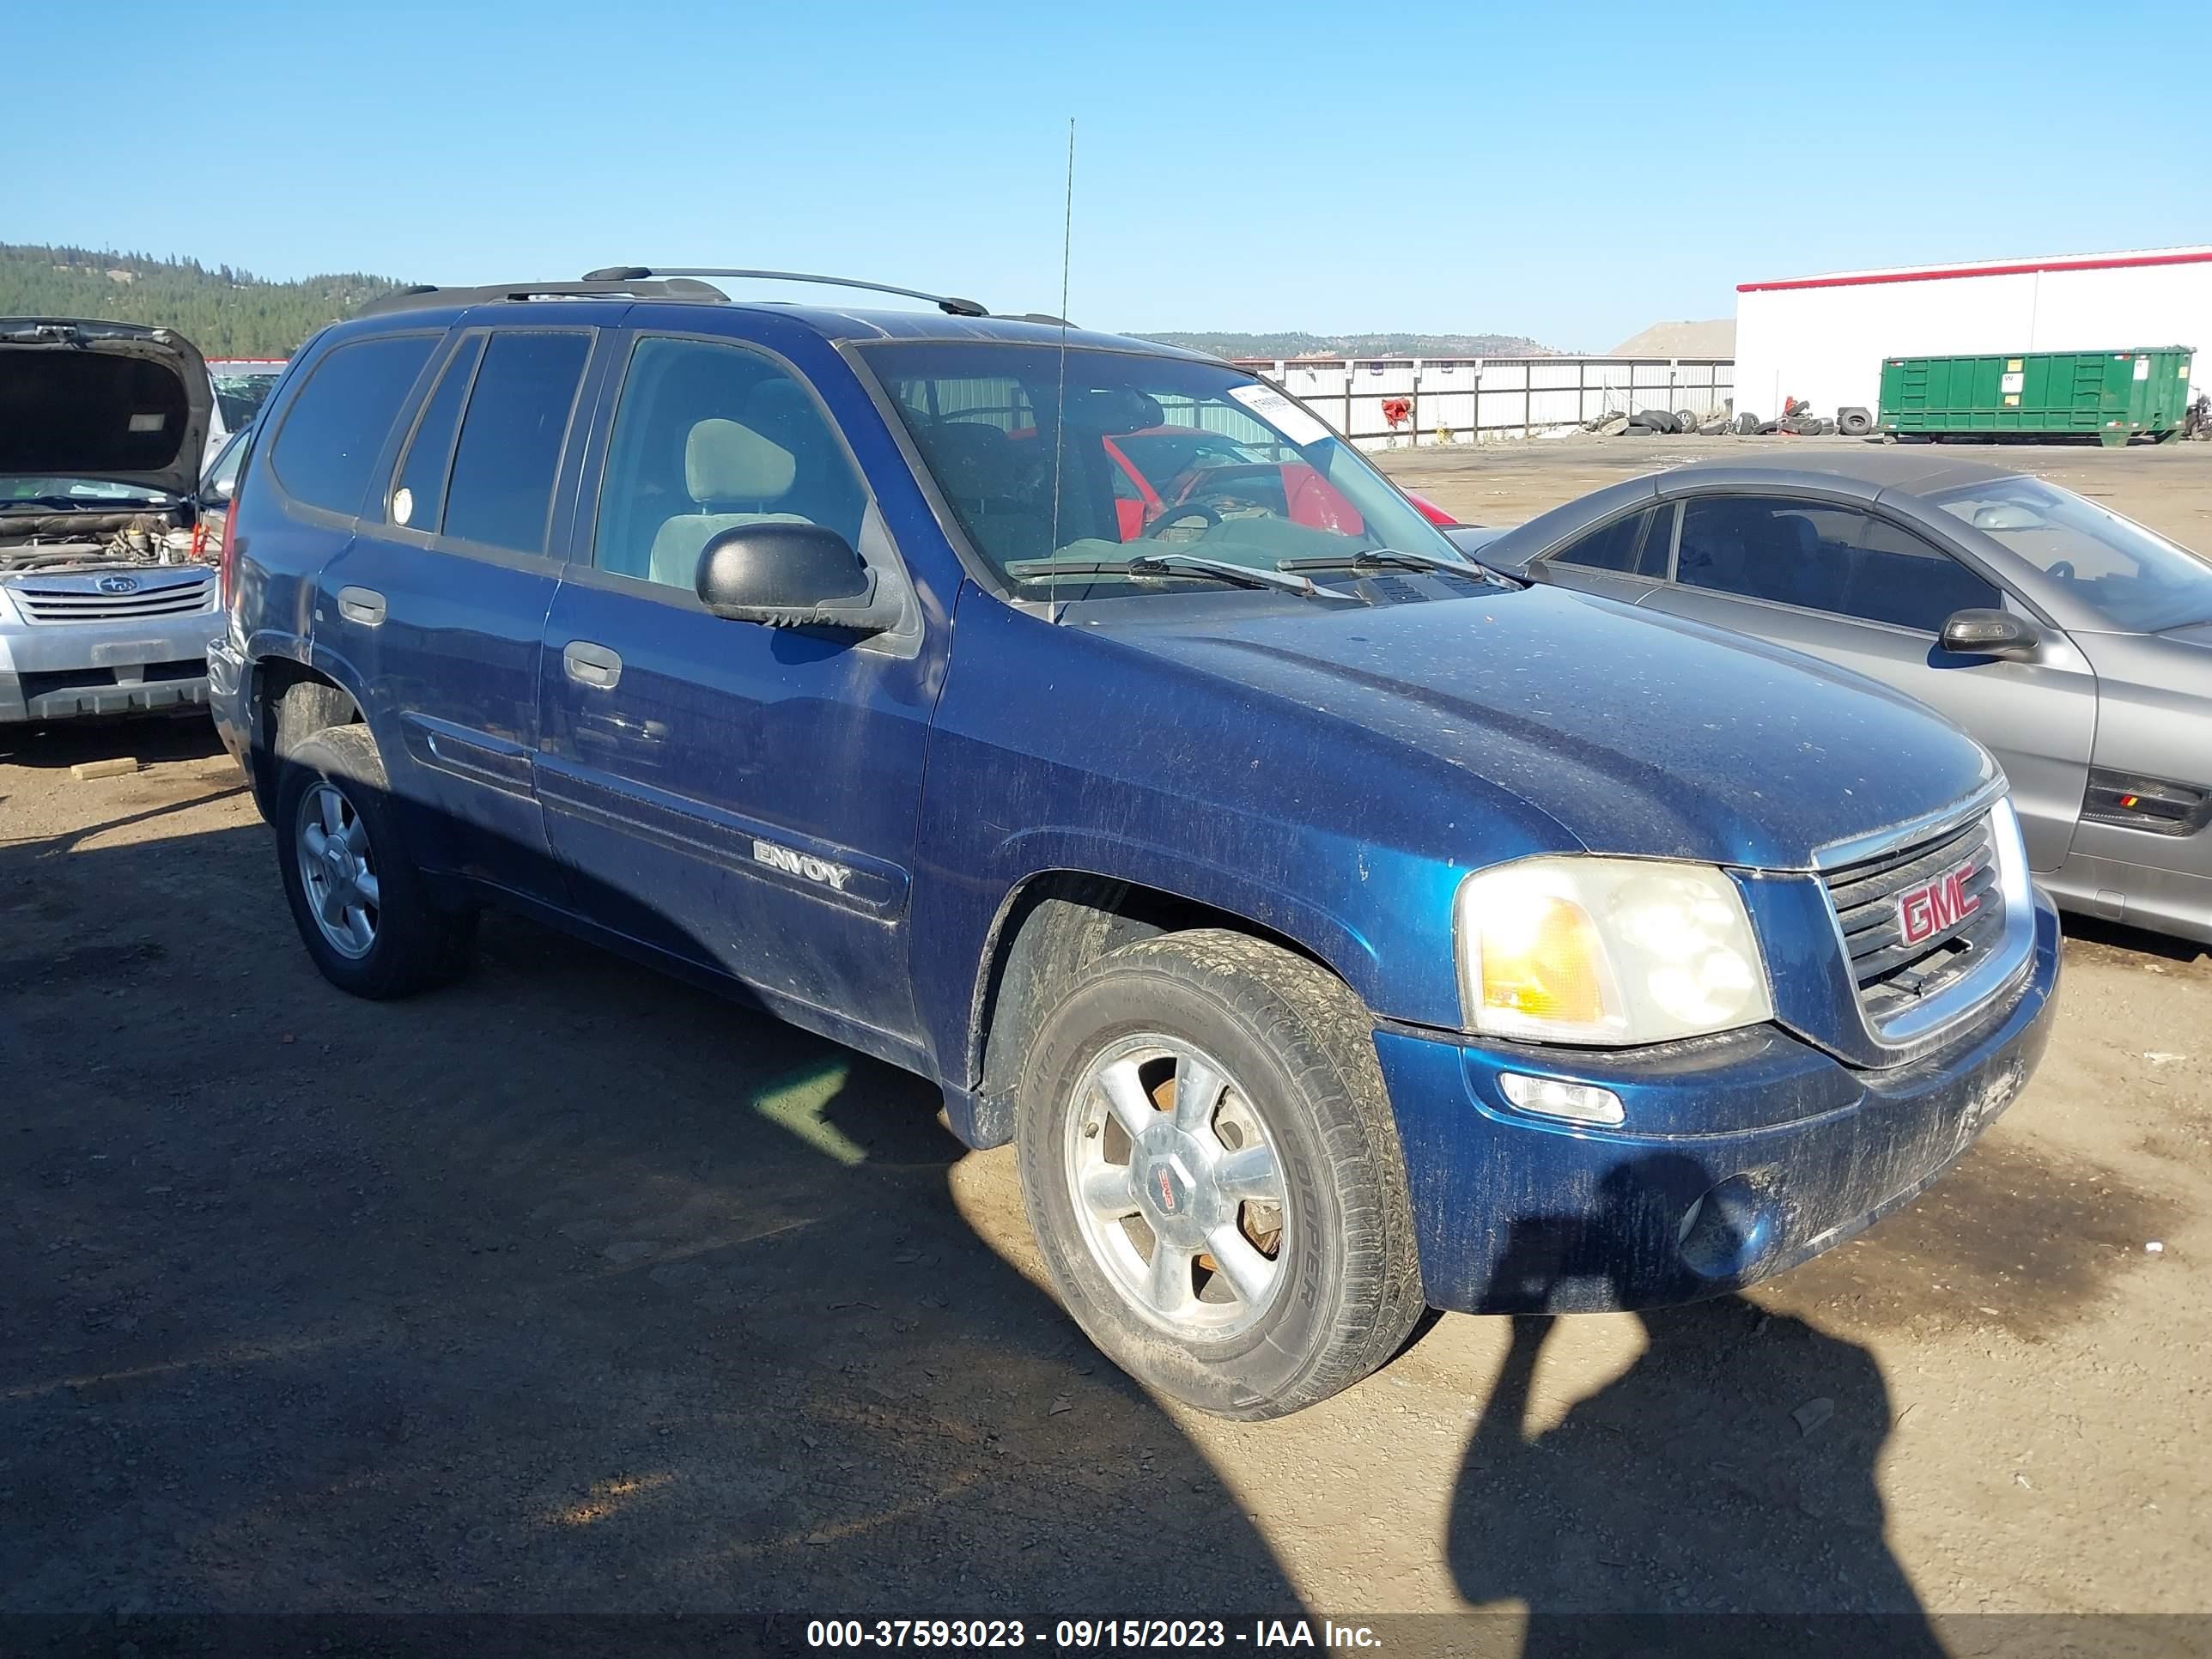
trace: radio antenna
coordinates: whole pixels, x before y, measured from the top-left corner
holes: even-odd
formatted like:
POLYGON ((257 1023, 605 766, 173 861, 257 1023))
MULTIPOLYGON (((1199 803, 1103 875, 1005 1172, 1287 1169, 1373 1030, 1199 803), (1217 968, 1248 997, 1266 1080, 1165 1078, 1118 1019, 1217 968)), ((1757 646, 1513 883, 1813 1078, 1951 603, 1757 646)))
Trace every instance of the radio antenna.
MULTIPOLYGON (((1060 518, 1062 477, 1064 470, 1069 285, 1072 250, 1073 192, 1076 137, 1075 117, 1069 119, 1063 228, 1062 283, 1058 315, 1060 321, 1060 343, 1057 398, 1054 416, 1054 450, 1050 537, 1052 544, 1048 553, 1056 553, 1060 544, 1060 518)), ((1057 574, 1055 570, 1048 588, 1048 621, 1056 624, 1060 619, 1057 599, 1057 574)))

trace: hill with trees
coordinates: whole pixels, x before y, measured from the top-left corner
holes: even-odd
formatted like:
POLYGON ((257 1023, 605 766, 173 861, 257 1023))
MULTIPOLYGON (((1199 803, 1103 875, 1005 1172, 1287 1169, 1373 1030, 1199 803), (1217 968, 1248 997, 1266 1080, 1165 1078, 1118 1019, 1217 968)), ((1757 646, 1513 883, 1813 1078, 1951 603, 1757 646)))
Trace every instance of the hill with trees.
POLYGON ((176 329, 209 356, 287 356, 317 329, 404 285, 392 279, 360 273, 313 276, 293 282, 268 282, 228 265, 207 267, 196 261, 73 247, 0 244, 0 316, 70 317, 161 325, 176 329))
MULTIPOLYGON (((197 260, 62 246, 0 244, 0 316, 62 316, 165 325, 177 329, 209 356, 287 356, 316 330, 404 285, 394 279, 357 272, 313 276, 290 282, 268 282, 230 265, 205 266, 197 260)), ((1530 338, 1493 334, 1247 332, 1200 331, 1152 333, 1145 338, 1228 358, 1549 356, 1561 354, 1530 338)))

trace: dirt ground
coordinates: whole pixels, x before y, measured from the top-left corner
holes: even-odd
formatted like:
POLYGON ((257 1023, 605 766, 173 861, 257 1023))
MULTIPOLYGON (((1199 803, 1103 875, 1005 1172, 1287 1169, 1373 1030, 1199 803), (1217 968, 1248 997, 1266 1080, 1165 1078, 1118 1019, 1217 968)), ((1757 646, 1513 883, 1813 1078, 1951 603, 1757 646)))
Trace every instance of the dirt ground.
MULTIPOLYGON (((2141 934, 2084 927, 2068 940, 2060 1019, 2046 1064, 2018 1104, 1942 1186, 1868 1236, 1749 1295, 1664 1316, 1570 1318, 1551 1328, 1448 1316, 1382 1375, 1289 1421, 1230 1426, 1158 1403, 1097 1357, 1041 1287, 1007 1151, 963 1155, 916 1079, 520 922, 491 921, 471 979, 404 1006, 352 1002, 317 977, 292 933, 266 832, 207 728, 194 722, 0 736, 0 1612, 892 1610, 1135 1614, 1611 1609, 2212 1613, 2211 1414, 2212 957, 2141 934), (79 781, 70 763, 121 753, 145 762, 136 775, 79 781)), ((1631 468, 1715 445, 1599 440, 1388 457, 1399 476, 1468 518, 1517 519, 1631 468)), ((2212 549, 2212 445, 2036 453, 2038 468, 2212 549)))

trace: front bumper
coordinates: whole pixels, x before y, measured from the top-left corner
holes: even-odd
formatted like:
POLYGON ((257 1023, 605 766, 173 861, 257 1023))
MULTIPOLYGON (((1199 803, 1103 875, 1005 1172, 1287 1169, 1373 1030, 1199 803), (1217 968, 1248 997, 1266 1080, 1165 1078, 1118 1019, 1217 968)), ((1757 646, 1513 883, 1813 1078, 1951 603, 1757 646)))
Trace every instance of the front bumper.
POLYGON ((2057 910, 2038 892, 2033 961, 2026 979, 1970 1032, 1917 1062, 1880 1071, 1852 1069, 1775 1027, 1620 1054, 1438 1041, 1395 1028, 1377 1030, 1376 1042, 1403 1143, 1426 1297, 1432 1306, 1468 1312, 1591 1311, 1668 1305, 1735 1290, 1794 1266, 1851 1237, 1929 1186, 2010 1103, 2037 1066, 2048 1038, 2060 961, 2057 910), (1601 1085, 1623 1100, 1625 1125, 1608 1131, 1532 1115, 1509 1105, 1497 1079, 1505 1071, 1601 1085))
POLYGON ((206 656, 210 637, 223 622, 220 611, 209 608, 175 616, 100 623, 14 623, 0 627, 0 724, 51 721, 189 708, 209 702, 206 656))

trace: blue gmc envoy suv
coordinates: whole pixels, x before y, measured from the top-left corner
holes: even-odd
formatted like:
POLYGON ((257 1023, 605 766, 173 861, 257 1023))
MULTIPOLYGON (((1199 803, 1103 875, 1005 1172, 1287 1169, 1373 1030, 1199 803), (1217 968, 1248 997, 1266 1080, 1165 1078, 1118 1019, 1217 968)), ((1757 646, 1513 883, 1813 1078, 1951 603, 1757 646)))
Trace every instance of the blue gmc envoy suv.
POLYGON ((1113 1359, 1153 1386, 1215 1413, 1267 1418, 1323 1399, 1390 1358, 1427 1307, 1481 1311, 1644 1308, 1742 1287, 1845 1239, 1932 1182, 2016 1095, 2045 1044, 2059 961, 2056 912, 2032 884, 2003 776, 1983 748, 1912 702, 1791 654, 1474 565, 1304 405, 1222 362, 948 299, 902 312, 733 301, 700 278, 763 273, 617 269, 576 283, 405 293, 311 341, 269 402, 230 507, 210 693, 223 739, 250 775, 307 951, 338 988, 374 999, 414 993, 464 968, 478 908, 496 903, 706 983, 939 1084, 954 1130, 977 1148, 1012 1141, 1036 1240, 1067 1310, 1113 1359))

